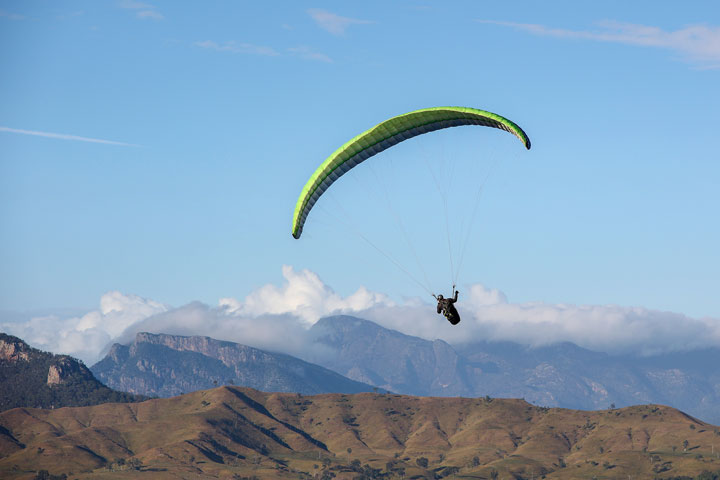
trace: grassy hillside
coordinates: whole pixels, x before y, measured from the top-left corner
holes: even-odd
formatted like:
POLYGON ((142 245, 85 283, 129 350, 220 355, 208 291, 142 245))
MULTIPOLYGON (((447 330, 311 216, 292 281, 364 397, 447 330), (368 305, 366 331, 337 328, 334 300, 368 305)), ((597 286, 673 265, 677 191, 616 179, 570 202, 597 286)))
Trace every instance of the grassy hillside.
POLYGON ((133 404, 110 404, 49 410, 18 408, 0 414, 0 478, 34 478, 36 471, 44 469, 54 475, 67 474, 69 478, 239 478, 255 476, 259 478, 332 478, 496 478, 550 478, 555 479, 600 478, 673 478, 683 475, 693 478, 705 471, 720 471, 720 429, 664 406, 644 406, 594 412, 540 408, 515 399, 427 398, 387 394, 330 394, 310 396, 261 392, 247 388, 223 387, 166 399, 155 399, 133 404))

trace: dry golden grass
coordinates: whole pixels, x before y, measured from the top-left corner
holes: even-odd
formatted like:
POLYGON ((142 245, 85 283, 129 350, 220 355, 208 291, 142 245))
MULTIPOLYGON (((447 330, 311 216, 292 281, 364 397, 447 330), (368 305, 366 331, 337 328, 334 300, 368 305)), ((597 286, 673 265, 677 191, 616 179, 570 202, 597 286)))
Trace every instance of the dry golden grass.
POLYGON ((305 478, 332 468, 338 479, 357 476, 348 467, 353 460, 387 472, 387 462, 394 462, 394 474, 384 478, 401 478, 399 467, 405 469, 405 478, 446 473, 449 466, 458 468, 455 478, 489 478, 494 469, 500 478, 541 478, 564 479, 587 478, 660 478, 720 470, 720 429, 668 407, 650 405, 594 412, 540 408, 517 399, 427 398, 388 394, 330 394, 311 396, 261 392, 246 388, 223 387, 166 399, 156 399, 134 404, 110 404, 49 410, 20 408, 0 413, 0 478, 33 478, 41 468, 55 475, 68 474, 68 478, 238 478, 246 475, 261 478, 305 478), (422 469, 416 461, 425 456, 429 465, 422 469))

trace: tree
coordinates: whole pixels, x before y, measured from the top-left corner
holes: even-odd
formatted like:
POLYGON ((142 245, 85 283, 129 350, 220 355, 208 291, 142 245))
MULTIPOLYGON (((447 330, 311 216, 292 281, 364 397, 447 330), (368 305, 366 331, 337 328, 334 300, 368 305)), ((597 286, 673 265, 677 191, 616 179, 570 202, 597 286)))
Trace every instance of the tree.
POLYGON ((705 470, 699 474, 696 478, 696 480, 716 480, 720 479, 720 471, 713 473, 709 471, 705 470))
POLYGON ((36 473, 36 476, 32 479, 35 480, 66 480, 67 478, 67 474, 55 475, 50 474, 47 470, 41 470, 36 473))
POLYGON ((491 480, 497 480, 499 475, 498 471, 494 469, 493 468, 490 472, 490 476, 491 480))
POLYGON ((428 459, 424 457, 419 457, 421 458, 416 459, 416 464, 422 468, 427 468, 429 464, 429 463, 428 459))

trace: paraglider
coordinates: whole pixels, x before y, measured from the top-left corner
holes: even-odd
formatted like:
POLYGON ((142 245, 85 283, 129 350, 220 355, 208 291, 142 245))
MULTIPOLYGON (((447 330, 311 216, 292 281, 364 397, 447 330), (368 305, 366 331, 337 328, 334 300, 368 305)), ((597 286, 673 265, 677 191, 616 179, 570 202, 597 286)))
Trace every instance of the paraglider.
POLYGON ((444 298, 441 294, 434 297, 438 300, 437 309, 437 313, 440 314, 442 313, 449 322, 453 325, 457 325, 460 321, 460 317, 454 305, 458 299, 459 290, 458 292, 453 284, 454 298, 444 298))
MULTIPOLYGON (((309 214, 315 204, 333 183, 350 170, 371 157, 397 144, 413 137, 435 131, 452 127, 471 125, 489 127, 507 131, 519 139, 528 150, 531 146, 530 139, 518 125, 506 118, 487 111, 466 107, 434 107, 414 111, 388 119, 351 139, 330 155, 314 172, 304 186, 296 203, 292 224, 292 236, 299 240, 309 214)), ((454 305, 457 300, 458 294, 453 284, 454 298, 445 298, 433 295, 438 301, 438 313, 442 312, 451 324, 455 325, 461 320, 454 305)))

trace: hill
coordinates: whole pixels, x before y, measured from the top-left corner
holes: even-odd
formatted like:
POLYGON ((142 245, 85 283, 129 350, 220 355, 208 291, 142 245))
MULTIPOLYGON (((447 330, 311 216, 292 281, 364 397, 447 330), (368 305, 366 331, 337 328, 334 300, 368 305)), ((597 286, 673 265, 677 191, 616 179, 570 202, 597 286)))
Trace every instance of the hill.
POLYGON ((111 402, 130 402, 144 400, 146 397, 115 391, 107 387, 97 380, 83 363, 69 356, 63 355, 56 355, 33 348, 17 337, 0 333, 0 407, 0 411, 21 407, 57 408, 67 406, 83 406, 111 402))
POLYGON ((368 392, 373 390, 372 386, 349 379, 329 369, 283 354, 269 352, 236 343, 216 340, 208 337, 138 333, 133 343, 128 346, 115 344, 104 359, 91 367, 93 374, 112 388, 145 395, 167 397, 226 384, 246 386, 265 391, 298 392, 303 394, 368 392))
POLYGON ((720 444, 720 429, 666 406, 650 405, 594 412, 536 407, 522 400, 482 398, 433 398, 371 393, 305 396, 287 393, 266 393, 246 388, 224 387, 175 397, 130 404, 109 404, 48 410, 21 408, 0 413, 0 478, 32 478, 36 471, 45 469, 54 475, 68 474, 71 478, 125 478, 131 469, 133 478, 332 478, 504 478, 525 479, 660 478, 695 477, 704 471, 720 471, 720 460, 714 447, 720 444))

